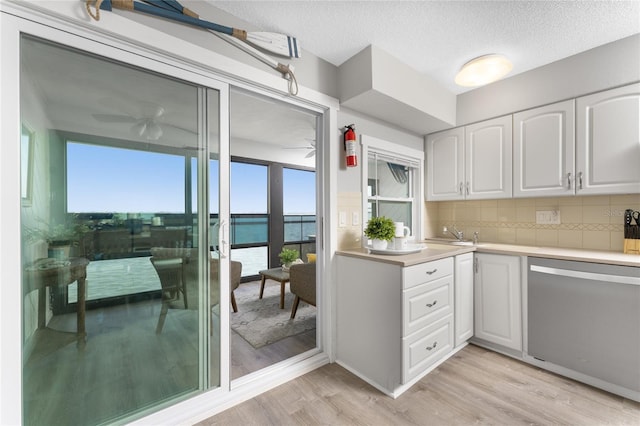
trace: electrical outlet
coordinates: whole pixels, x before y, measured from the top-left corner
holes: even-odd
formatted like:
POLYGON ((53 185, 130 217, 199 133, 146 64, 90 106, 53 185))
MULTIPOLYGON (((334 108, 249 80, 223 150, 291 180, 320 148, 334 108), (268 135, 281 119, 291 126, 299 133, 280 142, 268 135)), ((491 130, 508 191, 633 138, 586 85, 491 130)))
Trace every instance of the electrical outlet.
POLYGON ((559 210, 553 210, 549 211, 536 211, 536 224, 547 224, 556 225, 561 223, 560 212, 559 210))

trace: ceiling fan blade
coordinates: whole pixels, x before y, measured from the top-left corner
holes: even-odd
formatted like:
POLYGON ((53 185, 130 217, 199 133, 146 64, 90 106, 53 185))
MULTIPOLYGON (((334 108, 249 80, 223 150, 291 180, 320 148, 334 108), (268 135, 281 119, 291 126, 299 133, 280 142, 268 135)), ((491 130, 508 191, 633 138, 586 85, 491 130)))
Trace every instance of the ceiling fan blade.
POLYGON ((111 114, 104 114, 96 113, 91 115, 98 121, 108 123, 134 123, 139 120, 134 117, 125 115, 111 114))
POLYGON ((140 109, 143 117, 145 117, 157 119, 163 116, 165 112, 165 108, 160 105, 152 102, 146 101, 139 101, 140 109))
POLYGON ((313 150, 309 152, 305 157, 306 158, 310 158, 314 156, 315 156, 315 150, 313 150))
POLYGON ((174 129, 195 135, 197 134, 197 132, 193 130, 183 127, 163 122, 160 122, 161 126, 174 128, 174 129))
POLYGON ((163 130, 154 120, 150 119, 144 119, 139 121, 130 128, 132 132, 140 137, 143 137, 149 140, 155 141, 161 138, 163 134, 163 130))

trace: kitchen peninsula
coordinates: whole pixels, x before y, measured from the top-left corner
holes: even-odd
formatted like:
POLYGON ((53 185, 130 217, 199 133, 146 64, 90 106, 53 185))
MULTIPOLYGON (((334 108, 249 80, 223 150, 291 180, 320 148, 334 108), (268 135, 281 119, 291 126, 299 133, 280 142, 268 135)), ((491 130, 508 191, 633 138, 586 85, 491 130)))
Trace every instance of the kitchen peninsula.
MULTIPOLYGON (((528 304, 527 272, 530 259, 539 258, 582 265, 598 264, 621 271, 633 294, 640 294, 640 285, 635 285, 640 279, 640 256, 597 251, 484 243, 471 246, 460 246, 426 241, 427 247, 420 252, 400 256, 371 254, 366 248, 337 251, 337 340, 336 361, 343 366, 389 396, 397 397, 470 342, 635 400, 640 399, 640 389, 618 384, 608 378, 569 369, 563 366, 535 359, 528 354, 528 315, 532 308, 528 304)), ((640 345, 628 335, 620 344, 629 345, 631 350, 640 345)), ((630 322, 635 322, 634 309, 632 305, 629 310, 630 322)), ((630 297, 632 304, 640 301, 639 297, 630 297)), ((571 321, 571 314, 568 310, 566 320, 571 321)), ((600 285, 609 285, 605 278, 600 285)))

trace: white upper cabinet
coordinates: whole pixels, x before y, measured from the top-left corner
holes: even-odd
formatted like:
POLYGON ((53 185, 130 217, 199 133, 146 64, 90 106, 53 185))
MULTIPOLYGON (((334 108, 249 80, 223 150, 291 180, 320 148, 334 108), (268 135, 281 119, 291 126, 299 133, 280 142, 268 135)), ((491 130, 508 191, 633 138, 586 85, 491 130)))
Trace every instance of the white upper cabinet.
POLYGON ((578 195, 597 194, 640 193, 640 83, 577 98, 576 191, 578 195))
POLYGON ((466 199, 487 199, 508 198, 512 196, 512 116, 510 115, 470 125, 465 127, 465 170, 466 174, 465 191, 466 199))
POLYGON ((514 135, 513 178, 514 183, 513 192, 515 197, 531 197, 573 195, 575 191, 575 173, 574 169, 575 159, 575 145, 574 130, 575 126, 574 99, 517 113, 513 117, 514 127, 513 131, 514 135))
POLYGON ((446 200, 463 199, 463 183, 465 178, 464 167, 464 127, 459 127, 427 136, 426 148, 427 154, 427 182, 426 184, 428 200, 446 200))
POLYGON ((510 115, 460 128, 456 128, 427 136, 426 142, 427 168, 427 200, 432 201, 451 200, 508 198, 512 196, 512 116, 510 115))

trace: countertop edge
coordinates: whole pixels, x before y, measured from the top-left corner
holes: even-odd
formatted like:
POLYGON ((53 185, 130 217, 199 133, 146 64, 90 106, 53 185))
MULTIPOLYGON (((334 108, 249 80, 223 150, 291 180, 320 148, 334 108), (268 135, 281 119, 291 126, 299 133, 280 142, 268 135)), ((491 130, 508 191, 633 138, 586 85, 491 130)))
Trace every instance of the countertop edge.
POLYGON ((477 247, 469 246, 460 247, 454 246, 449 246, 438 245, 438 248, 426 248, 417 253, 395 256, 397 255, 384 255, 370 254, 366 248, 338 250, 335 253, 342 256, 378 261, 403 267, 415 265, 440 259, 463 254, 475 251, 477 247))
POLYGON ((483 243, 473 246, 456 246, 445 243, 435 243, 427 241, 427 247, 418 253, 398 256, 370 254, 366 248, 337 250, 335 254, 339 255, 383 262, 400 266, 410 266, 422 263, 476 251, 480 253, 488 253, 557 259, 625 266, 640 267, 640 255, 591 250, 548 247, 541 247, 492 243, 483 243))
POLYGON ((542 247, 511 245, 491 243, 482 243, 476 246, 476 251, 480 253, 490 253, 516 255, 532 257, 538 257, 565 260, 577 261, 624 266, 640 267, 640 255, 590 250, 547 247, 542 247))

